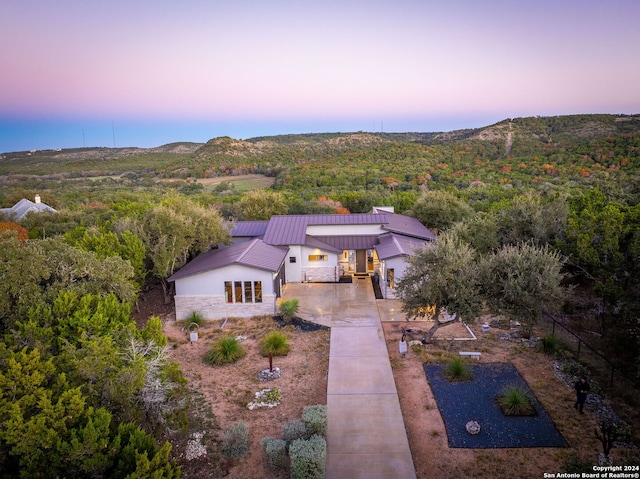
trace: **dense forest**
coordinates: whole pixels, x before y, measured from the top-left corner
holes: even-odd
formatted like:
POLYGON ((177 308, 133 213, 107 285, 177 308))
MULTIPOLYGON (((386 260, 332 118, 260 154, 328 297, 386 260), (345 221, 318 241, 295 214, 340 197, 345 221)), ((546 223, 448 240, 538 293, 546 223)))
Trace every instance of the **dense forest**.
POLYGON ((287 135, 238 140, 222 136, 203 144, 177 143, 152 149, 124 148, 87 148, 57 151, 8 152, 0 155, 0 207, 7 209, 23 198, 33 199, 37 194, 58 212, 31 214, 24 219, 0 218, 0 332, 4 339, 0 346, 0 469, 3 477, 151 477, 179 477, 179 466, 171 452, 171 437, 188 431, 191 408, 185 382, 176 366, 168 360, 159 319, 137 327, 131 313, 148 288, 161 285, 168 301, 172 293, 165 279, 197 254, 228 240, 232 221, 265 219, 274 214, 343 213, 369 212, 373 206, 393 206, 397 212, 413 216, 438 234, 454 235, 480 255, 490 255, 506 245, 527 244, 547 248, 562 259, 564 283, 573 292, 562 306, 563 318, 572 329, 589 333, 590 341, 636 384, 640 381, 640 146, 640 115, 584 115, 508 119, 484 128, 435 133, 371 133, 287 135), (264 175, 270 187, 246 191, 239 186, 246 175, 264 175))

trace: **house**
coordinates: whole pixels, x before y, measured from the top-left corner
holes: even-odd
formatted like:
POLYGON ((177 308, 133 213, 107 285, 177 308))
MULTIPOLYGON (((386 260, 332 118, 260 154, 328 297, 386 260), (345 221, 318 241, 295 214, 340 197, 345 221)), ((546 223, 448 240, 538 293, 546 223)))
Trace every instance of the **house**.
POLYGON ((393 213, 392 208, 374 208, 371 213, 342 215, 334 214, 274 216, 268 221, 237 222, 232 231, 233 244, 201 254, 169 278, 175 285, 176 319, 183 319, 196 309, 207 319, 223 319, 227 317, 249 317, 260 314, 273 314, 276 310, 276 302, 286 282, 338 282, 354 275, 369 275, 377 278, 383 298, 395 298, 395 284, 402 276, 406 267, 406 259, 417 249, 435 240, 434 234, 414 218, 393 213))
POLYGON ((56 212, 56 210, 42 202, 40 195, 35 194, 35 202, 23 198, 11 208, 0 208, 0 215, 4 216, 6 219, 14 221, 21 221, 28 213, 33 212, 37 213, 44 212, 56 212))

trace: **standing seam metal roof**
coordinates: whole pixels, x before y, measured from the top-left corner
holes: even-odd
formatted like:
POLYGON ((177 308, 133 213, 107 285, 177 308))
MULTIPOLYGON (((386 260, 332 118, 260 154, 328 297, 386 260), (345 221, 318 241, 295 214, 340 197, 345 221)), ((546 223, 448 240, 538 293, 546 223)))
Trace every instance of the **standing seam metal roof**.
POLYGON ((426 240, 397 235, 393 233, 389 233, 379 237, 379 243, 376 247, 376 251, 380 260, 382 260, 403 255, 413 255, 416 249, 418 249, 431 242, 426 240))
POLYGON ((388 223, 388 214, 348 214, 344 215, 336 214, 327 214, 323 215, 302 215, 280 216, 273 216, 270 220, 265 233, 264 240, 266 243, 274 245, 300 245, 305 244, 306 231, 308 226, 313 225, 367 225, 376 224, 383 225, 388 223))
POLYGON ((234 264, 238 264, 246 266, 274 272, 278 271, 286 256, 288 248, 279 247, 266 244, 259 238, 249 241, 226 247, 205 252, 197 257, 171 276, 167 281, 172 281, 203 272, 234 264))

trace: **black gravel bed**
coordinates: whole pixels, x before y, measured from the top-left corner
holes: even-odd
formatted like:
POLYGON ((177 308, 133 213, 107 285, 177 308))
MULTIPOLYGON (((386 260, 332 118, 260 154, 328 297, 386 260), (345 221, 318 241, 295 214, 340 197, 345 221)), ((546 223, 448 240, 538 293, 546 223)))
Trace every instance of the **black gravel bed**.
POLYGON ((329 331, 331 329, 329 327, 314 323, 297 317, 293 318, 290 322, 286 323, 280 316, 277 316, 272 319, 281 327, 292 325, 297 329, 305 332, 309 332, 321 330, 329 331))
POLYGON ((424 369, 446 428, 449 447, 460 448, 508 448, 531 447, 566 447, 567 443, 555 426, 552 420, 513 365, 502 363, 472 365, 473 377, 472 381, 450 382, 442 375, 443 365, 425 365, 424 369), (504 388, 513 385, 519 385, 531 394, 537 415, 533 416, 505 416, 498 406, 496 398, 504 388), (471 420, 477 421, 481 427, 480 433, 476 435, 469 434, 466 429, 466 423, 471 420))

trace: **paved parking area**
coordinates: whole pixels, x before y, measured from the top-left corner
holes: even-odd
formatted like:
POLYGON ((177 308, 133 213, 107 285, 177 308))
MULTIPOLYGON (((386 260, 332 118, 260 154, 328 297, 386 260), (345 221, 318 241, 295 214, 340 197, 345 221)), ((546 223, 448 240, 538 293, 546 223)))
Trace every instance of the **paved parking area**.
POLYGON ((298 316, 304 319, 329 327, 333 318, 356 317, 371 313, 371 308, 374 304, 379 318, 382 321, 405 321, 405 316, 401 311, 401 304, 400 300, 375 299, 374 295, 362 294, 367 289, 365 285, 370 283, 370 278, 354 279, 354 283, 289 283, 285 285, 283 299, 299 299, 300 305, 298 316))

